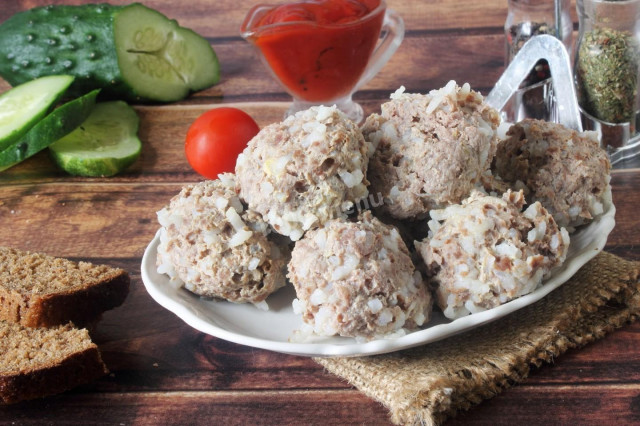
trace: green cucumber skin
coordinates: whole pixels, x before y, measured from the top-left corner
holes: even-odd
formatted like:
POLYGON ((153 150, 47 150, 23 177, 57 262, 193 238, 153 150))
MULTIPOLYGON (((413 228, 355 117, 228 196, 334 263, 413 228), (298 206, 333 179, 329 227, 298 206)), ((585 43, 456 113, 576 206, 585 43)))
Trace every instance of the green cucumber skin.
MULTIPOLYGON (((115 101, 111 102, 98 103, 89 116, 80 126, 63 138, 55 142, 49 146, 50 157, 56 165, 71 175, 87 177, 111 177, 121 172, 129 167, 139 158, 142 144, 138 136, 140 119, 135 110, 123 101, 115 101), (65 149, 64 144, 69 142, 68 138, 76 138, 74 144, 85 138, 92 139, 96 124, 86 126, 86 124, 92 121, 108 120, 117 121, 129 130, 127 139, 137 144, 138 152, 129 156, 117 158, 106 155, 98 160, 94 158, 84 158, 71 150, 65 149)), ((87 149, 80 144, 75 147, 80 151, 87 149)), ((110 134, 103 130, 101 134, 110 134)), ((110 133, 111 138, 118 137, 110 133)))
POLYGON ((46 148, 52 143, 65 136, 79 126, 90 114, 94 106, 99 90, 94 90, 85 95, 64 104, 46 116, 33 127, 18 141, 4 150, 0 152, 0 171, 5 170, 32 156, 46 148))
POLYGON ((97 88, 104 88, 104 96, 127 97, 135 96, 123 82, 120 75, 112 33, 114 15, 124 7, 104 4, 78 6, 48 6, 31 9, 14 15, 0 26, 0 75, 13 86, 46 75, 68 74, 77 77, 66 94, 71 97, 77 97, 97 88))
MULTIPOLYGON (((184 96, 167 98, 161 96, 141 96, 123 77, 118 60, 114 29, 116 20, 119 14, 128 9, 143 8, 158 13, 138 3, 122 6, 116 6, 104 3, 75 6, 53 5, 35 8, 16 14, 0 25, 0 75, 13 86, 45 75, 66 74, 77 78, 66 94, 72 97, 82 95, 94 89, 102 89, 101 98, 126 100, 130 102, 169 102, 178 100, 187 96, 190 90, 186 90, 184 96)), ((220 76, 216 75, 210 79, 208 86, 193 88, 193 90, 201 90, 218 82, 220 76)), ((168 20, 177 28, 181 29, 174 20, 168 20)))
MULTIPOLYGON (((51 102, 49 106, 30 118, 22 127, 22 128, 15 131, 8 135, 0 136, 0 151, 1 151, 8 147, 20 138, 39 121, 48 114, 63 97, 73 81, 73 76, 59 76, 62 77, 68 77, 69 81, 64 86, 60 87, 61 90, 55 96, 51 98, 51 102)), ((11 90, 9 91, 2 94, 6 95, 10 94, 11 90)))

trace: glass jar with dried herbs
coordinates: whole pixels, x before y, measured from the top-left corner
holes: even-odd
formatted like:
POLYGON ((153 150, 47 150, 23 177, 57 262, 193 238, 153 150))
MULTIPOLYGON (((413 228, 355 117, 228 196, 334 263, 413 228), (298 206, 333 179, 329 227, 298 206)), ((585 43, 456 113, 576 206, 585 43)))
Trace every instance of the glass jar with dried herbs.
POLYGON ((579 103, 584 112, 601 121, 614 124, 629 123, 633 134, 635 131, 636 117, 640 108, 640 99, 638 91, 638 76, 640 69, 640 0, 617 1, 613 0, 577 0, 577 8, 580 27, 574 71, 576 75, 576 80, 579 103))

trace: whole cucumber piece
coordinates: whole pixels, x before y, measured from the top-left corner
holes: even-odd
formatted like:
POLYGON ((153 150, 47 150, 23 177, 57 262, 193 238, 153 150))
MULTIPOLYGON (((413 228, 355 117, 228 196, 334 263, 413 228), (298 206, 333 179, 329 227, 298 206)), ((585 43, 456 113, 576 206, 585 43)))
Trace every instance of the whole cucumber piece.
POLYGON ((99 90, 95 90, 89 93, 71 101, 65 103, 53 111, 43 118, 21 137, 20 139, 4 150, 0 151, 0 171, 5 170, 32 156, 46 148, 51 144, 71 132, 76 128, 89 116, 95 105, 95 100, 99 90))
POLYGON ((127 6, 115 6, 107 4, 90 4, 78 6, 48 6, 35 8, 16 14, 0 25, 0 75, 12 85, 17 85, 41 76, 63 74, 77 77, 67 94, 77 96, 99 88, 106 97, 134 101, 170 102, 185 98, 190 92, 207 88, 219 81, 219 64, 214 51, 206 40, 192 31, 179 25, 153 9, 135 3, 127 6))

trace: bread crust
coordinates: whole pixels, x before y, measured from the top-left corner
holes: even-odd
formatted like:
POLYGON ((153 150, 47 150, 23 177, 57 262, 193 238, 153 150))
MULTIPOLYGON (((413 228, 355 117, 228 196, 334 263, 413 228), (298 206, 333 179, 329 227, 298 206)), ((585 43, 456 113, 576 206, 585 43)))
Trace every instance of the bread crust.
POLYGON ((104 265, 95 265, 85 262, 75 262, 42 254, 4 247, 0 247, 1 260, 7 263, 1 279, 10 280, 12 274, 23 274, 31 280, 40 280, 43 287, 47 288, 49 276, 52 272, 48 272, 39 277, 40 271, 56 271, 60 269, 63 277, 65 272, 64 268, 68 267, 73 270, 75 282, 67 288, 36 292, 0 281, 0 318, 29 327, 51 327, 71 322, 82 326, 98 320, 103 312, 121 305, 129 294, 130 278, 126 271, 104 265))
POLYGON ((56 363, 52 363, 30 371, 7 375, 0 375, 0 401, 4 404, 11 404, 26 400, 34 399, 60 393, 80 385, 88 383, 109 373, 103 361, 97 347, 94 345, 82 351, 75 353, 56 363))
POLYGON ((23 294, 14 290, 8 290, 0 286, 0 318, 30 327, 49 327, 64 324, 70 321, 77 325, 85 325, 99 318, 103 312, 121 305, 129 294, 130 278, 124 270, 116 269, 111 278, 92 285, 70 289, 66 291, 41 295, 35 294, 23 294))
MULTIPOLYGON (((40 361, 24 364, 29 366, 0 372, 0 404, 9 404, 56 394, 90 382, 108 373, 97 346, 91 342, 88 333, 83 338, 83 347, 67 347, 68 342, 64 342, 66 350, 57 353, 41 352, 37 345, 45 343, 31 338, 29 333, 21 334, 25 329, 38 335, 40 329, 62 327, 60 332, 77 329, 73 327, 90 325, 99 319, 103 312, 121 305, 129 294, 130 276, 122 269, 53 257, 42 254, 4 247, 0 247, 0 321, 14 328, 3 329, 7 339, 23 339, 18 343, 25 343, 25 338, 34 345, 31 349, 47 356, 40 361)), ((13 356, 19 359, 28 355, 17 353, 13 356)), ((53 330, 54 338, 63 337, 57 335, 58 331, 53 330)))

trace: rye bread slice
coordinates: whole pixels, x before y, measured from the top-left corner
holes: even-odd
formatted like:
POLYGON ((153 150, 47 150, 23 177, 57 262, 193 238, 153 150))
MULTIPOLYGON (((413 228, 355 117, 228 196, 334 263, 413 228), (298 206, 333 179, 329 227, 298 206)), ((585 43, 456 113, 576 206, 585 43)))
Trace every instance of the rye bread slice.
POLYGON ((48 328, 34 328, 0 320, 0 403, 9 404, 59 393, 92 381, 108 373, 96 345, 92 342, 86 329, 77 329, 70 324, 48 328))
POLYGON ((86 262, 76 262, 66 259, 0 246, 0 319, 14 322, 30 327, 50 327, 71 322, 81 325, 97 320, 103 312, 123 304, 129 290, 130 279, 125 270, 104 265, 96 265, 86 262))

